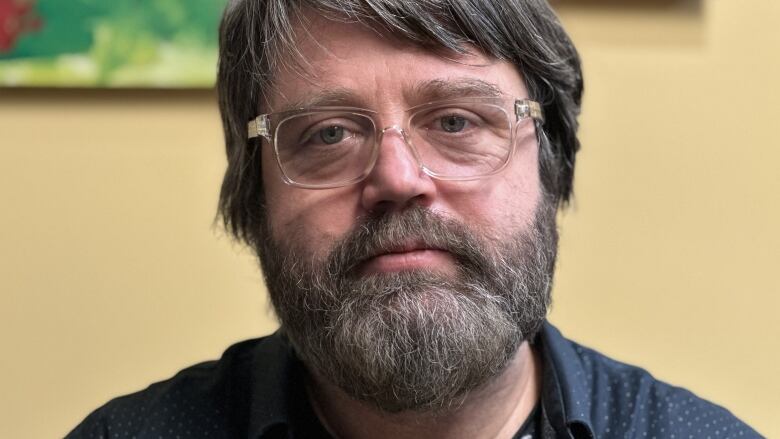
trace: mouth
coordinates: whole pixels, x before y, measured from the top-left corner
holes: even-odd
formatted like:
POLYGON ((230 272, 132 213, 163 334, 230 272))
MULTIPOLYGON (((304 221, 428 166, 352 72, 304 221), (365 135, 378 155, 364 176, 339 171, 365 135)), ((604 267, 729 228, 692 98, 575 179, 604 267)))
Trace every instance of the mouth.
POLYGON ((435 247, 419 242, 411 242, 380 250, 364 260, 360 265, 359 271, 362 275, 388 273, 421 270, 451 273, 455 271, 455 262, 453 256, 447 250, 435 247))

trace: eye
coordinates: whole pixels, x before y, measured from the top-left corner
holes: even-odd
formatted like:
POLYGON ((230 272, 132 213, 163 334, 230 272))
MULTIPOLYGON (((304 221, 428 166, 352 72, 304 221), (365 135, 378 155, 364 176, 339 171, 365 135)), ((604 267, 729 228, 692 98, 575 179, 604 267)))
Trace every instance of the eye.
POLYGON ((298 145, 304 147, 325 147, 338 146, 342 143, 354 141, 362 130, 345 121, 328 121, 322 124, 319 124, 304 131, 298 145))
POLYGON ((449 115, 440 118, 440 126, 445 132, 452 133, 460 132, 465 128, 467 121, 465 118, 457 115, 449 115))
POLYGON ((344 137, 344 127, 333 125, 328 127, 321 129, 317 134, 320 140, 326 144, 334 144, 340 142, 344 137))

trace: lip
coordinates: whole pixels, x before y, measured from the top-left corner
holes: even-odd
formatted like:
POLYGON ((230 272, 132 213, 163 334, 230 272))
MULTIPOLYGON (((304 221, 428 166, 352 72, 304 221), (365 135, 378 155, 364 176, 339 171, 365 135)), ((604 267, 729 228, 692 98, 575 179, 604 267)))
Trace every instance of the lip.
POLYGON ((361 265, 360 273, 365 274, 398 272, 414 270, 430 270, 452 272, 454 267, 453 257, 448 251, 419 243, 406 243, 379 252, 368 258, 361 265))

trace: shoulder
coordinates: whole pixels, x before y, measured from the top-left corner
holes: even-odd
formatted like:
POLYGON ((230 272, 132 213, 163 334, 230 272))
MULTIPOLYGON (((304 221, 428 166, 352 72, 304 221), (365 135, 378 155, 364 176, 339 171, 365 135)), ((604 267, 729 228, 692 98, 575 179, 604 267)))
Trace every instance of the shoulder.
POLYGON ((655 437, 698 438, 702 437, 723 438, 755 438, 761 436, 726 409, 699 397, 690 391, 658 380, 645 370, 610 358, 594 350, 564 338, 558 332, 557 349, 557 361, 569 363, 563 367, 555 366, 566 390, 565 404, 574 417, 579 416, 591 426, 597 437, 655 437))
POLYGON ((252 371, 256 362, 274 363, 283 356, 283 349, 277 335, 240 342, 227 349, 219 360, 201 363, 182 370, 169 379, 152 384, 144 390, 113 399, 93 412, 65 438, 71 439, 121 437, 232 437, 231 431, 237 428, 234 420, 242 418, 242 411, 248 410, 252 386, 252 371))
POLYGON ((593 350, 573 343, 573 347, 580 357, 585 370, 589 372, 593 392, 592 419, 597 430, 602 429, 606 434, 610 427, 630 437, 644 435, 660 437, 669 437, 674 434, 678 437, 760 437, 757 433, 738 419, 725 408, 701 398, 688 390, 659 380, 643 369, 611 359, 593 350))

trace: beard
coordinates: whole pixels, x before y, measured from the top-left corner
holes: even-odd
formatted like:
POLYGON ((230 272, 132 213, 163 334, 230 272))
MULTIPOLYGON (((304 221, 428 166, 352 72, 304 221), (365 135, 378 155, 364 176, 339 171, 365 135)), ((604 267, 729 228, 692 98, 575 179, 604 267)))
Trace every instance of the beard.
POLYGON ((258 249, 272 303, 285 335, 306 367, 350 396, 388 412, 445 412, 458 406, 469 392, 485 384, 504 370, 522 343, 535 335, 546 318, 557 249, 557 234, 554 203, 541 201, 538 206, 532 224, 524 230, 493 238, 478 234, 465 225, 421 207, 369 216, 363 219, 341 240, 336 243, 325 260, 315 260, 303 243, 274 241, 266 219, 264 239, 258 249), (404 242, 422 243, 426 247, 446 250, 455 262, 455 275, 425 269, 386 273, 360 274, 361 265, 373 256, 387 252, 404 242))

